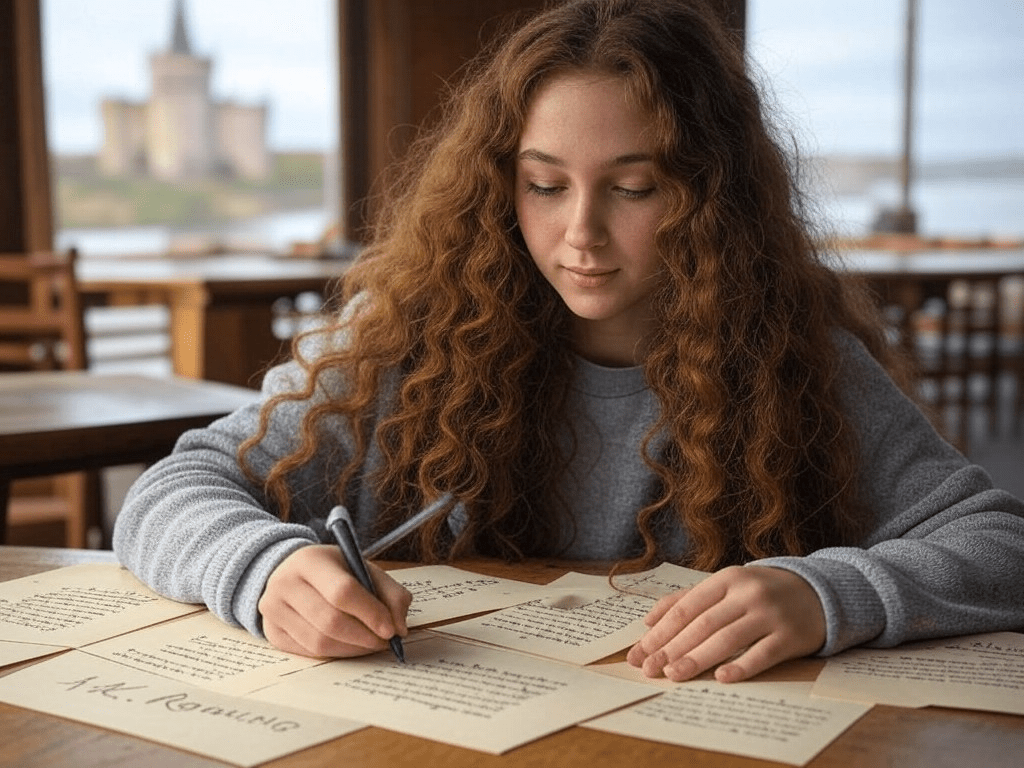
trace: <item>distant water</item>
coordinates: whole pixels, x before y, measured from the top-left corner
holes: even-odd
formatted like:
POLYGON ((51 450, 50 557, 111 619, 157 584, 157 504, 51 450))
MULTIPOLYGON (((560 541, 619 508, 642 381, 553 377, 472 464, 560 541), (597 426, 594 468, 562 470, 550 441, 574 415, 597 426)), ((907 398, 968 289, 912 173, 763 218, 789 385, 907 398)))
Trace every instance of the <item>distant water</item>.
MULTIPOLYGON (((215 243, 231 248, 285 251, 296 241, 313 241, 322 236, 332 217, 321 208, 280 213, 210 230, 204 229, 190 230, 160 226, 68 229, 57 231, 57 247, 76 246, 83 255, 122 255, 162 253, 171 250, 200 250, 215 243)), ((916 182, 912 189, 911 204, 917 215, 919 233, 926 236, 977 237, 1024 239, 1024 177, 992 179, 933 179, 916 182)), ((881 179, 856 194, 819 193, 819 211, 824 220, 821 224, 825 230, 848 236, 866 235, 881 208, 893 206, 899 202, 900 190, 895 180, 881 179)))
POLYGON ((75 246, 84 256, 133 255, 162 253, 172 250, 202 250, 214 245, 221 245, 227 248, 284 251, 297 241, 315 241, 321 237, 333 219, 325 209, 308 209, 296 211, 281 212, 262 217, 209 227, 188 228, 164 226, 146 226, 60 229, 56 234, 56 246, 60 248, 75 246))
MULTIPOLYGON (((917 216, 918 233, 930 237, 1024 239, 1024 177, 1018 178, 986 179, 971 178, 961 179, 922 180, 911 185, 910 204, 917 216)), ((862 194, 821 194, 820 201, 826 227, 849 237, 867 234, 881 209, 896 206, 900 201, 901 189, 895 180, 883 179, 871 184, 862 194)))

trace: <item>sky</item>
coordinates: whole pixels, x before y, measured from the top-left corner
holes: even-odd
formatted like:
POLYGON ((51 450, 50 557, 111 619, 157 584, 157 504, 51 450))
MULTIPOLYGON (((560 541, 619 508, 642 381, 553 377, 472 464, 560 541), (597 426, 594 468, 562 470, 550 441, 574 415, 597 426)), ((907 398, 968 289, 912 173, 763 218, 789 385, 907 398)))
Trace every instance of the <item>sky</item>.
MULTIPOLYGON (((804 130, 798 132, 809 151, 895 154, 900 151, 902 134, 904 49, 907 0, 748 0, 748 39, 754 59, 764 68, 787 115, 804 130)), ((1024 4, 1019 0, 918 0, 913 115, 915 155, 932 160, 1024 155, 1024 4)))
MULTIPOLYGON (((269 104, 268 142, 273 149, 325 150, 336 141, 337 88, 334 0, 186 0, 186 17, 193 53, 213 58, 211 89, 214 98, 269 104)), ((42 0, 44 75, 47 85, 47 120, 50 145, 55 152, 97 152, 102 142, 99 100, 109 97, 145 100, 149 92, 149 55, 169 48, 175 0, 42 0)))
MULTIPOLYGON (((770 84, 771 92, 806 153, 897 154, 901 147, 903 42, 906 0, 747 0, 749 50, 770 84)), ((1024 6, 1020 0, 919 0, 914 149, 923 159, 987 157, 1024 152, 1024 6)), ((213 58, 212 92, 215 98, 270 104, 269 143, 273 149, 327 149, 335 143, 337 118, 334 0, 188 0, 185 10, 194 51, 213 58)), ((102 140, 98 101, 106 96, 144 100, 149 93, 148 55, 168 47, 174 0, 42 0, 48 130, 51 147, 58 152, 97 152, 102 140)))

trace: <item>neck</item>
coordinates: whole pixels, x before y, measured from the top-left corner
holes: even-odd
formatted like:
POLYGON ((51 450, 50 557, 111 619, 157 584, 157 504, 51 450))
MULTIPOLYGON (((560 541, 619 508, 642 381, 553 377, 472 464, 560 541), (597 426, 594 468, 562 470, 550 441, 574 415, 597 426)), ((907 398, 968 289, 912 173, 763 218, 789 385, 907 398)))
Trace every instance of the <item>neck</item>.
POLYGON ((620 368, 640 365, 644 357, 644 347, 642 337, 635 328, 624 330, 597 328, 593 322, 577 322, 574 334, 574 351, 586 360, 602 366, 620 368))

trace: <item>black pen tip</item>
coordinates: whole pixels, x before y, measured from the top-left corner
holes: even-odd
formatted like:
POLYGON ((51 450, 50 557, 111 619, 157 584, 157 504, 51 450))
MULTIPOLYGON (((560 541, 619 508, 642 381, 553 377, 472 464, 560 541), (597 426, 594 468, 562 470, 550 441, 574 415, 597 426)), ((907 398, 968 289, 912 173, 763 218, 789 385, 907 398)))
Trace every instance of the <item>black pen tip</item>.
POLYGON ((389 642, 392 651, 399 663, 404 664, 406 663, 404 648, 401 641, 398 637, 393 637, 389 642))

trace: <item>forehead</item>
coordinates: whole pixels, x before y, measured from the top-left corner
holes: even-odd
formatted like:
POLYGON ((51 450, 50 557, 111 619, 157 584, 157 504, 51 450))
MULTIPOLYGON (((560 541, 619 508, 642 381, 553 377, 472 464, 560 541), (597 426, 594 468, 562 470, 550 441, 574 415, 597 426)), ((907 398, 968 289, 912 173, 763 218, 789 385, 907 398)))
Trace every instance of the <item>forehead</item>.
POLYGON ((631 98, 626 80, 616 75, 586 71, 572 71, 553 75, 539 87, 530 100, 519 144, 521 149, 534 148, 550 151, 558 146, 568 149, 584 144, 599 149, 603 147, 617 154, 651 150, 653 142, 653 117, 631 98))

